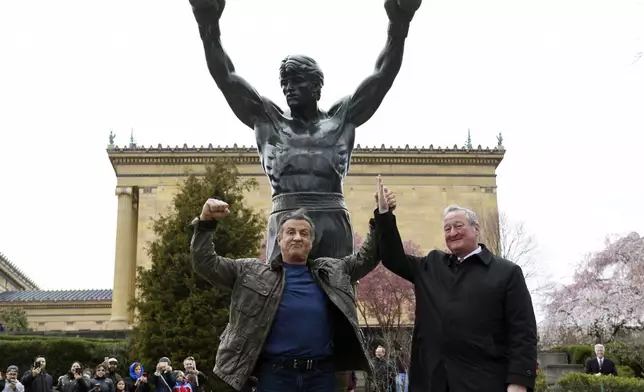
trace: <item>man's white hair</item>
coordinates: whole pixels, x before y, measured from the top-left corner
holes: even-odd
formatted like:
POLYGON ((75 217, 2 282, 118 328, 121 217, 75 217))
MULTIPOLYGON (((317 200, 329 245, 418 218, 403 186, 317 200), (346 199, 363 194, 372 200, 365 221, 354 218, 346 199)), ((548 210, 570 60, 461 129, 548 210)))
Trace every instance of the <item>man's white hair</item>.
POLYGON ((600 349, 604 350, 604 346, 601 344, 596 344, 594 347, 594 351, 596 352, 600 349))
POLYGON ((464 212, 466 215, 471 226, 472 225, 478 225, 479 223, 477 216, 473 211, 467 208, 461 207, 455 204, 451 205, 449 205, 444 211, 443 218, 445 218, 449 213, 454 212, 464 212))

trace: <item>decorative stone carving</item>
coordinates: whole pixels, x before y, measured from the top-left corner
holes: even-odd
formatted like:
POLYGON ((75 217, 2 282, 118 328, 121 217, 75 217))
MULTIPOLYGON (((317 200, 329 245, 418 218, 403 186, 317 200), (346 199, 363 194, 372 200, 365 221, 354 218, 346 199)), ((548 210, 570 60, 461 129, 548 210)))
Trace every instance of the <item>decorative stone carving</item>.
POLYGON ((129 195, 132 196, 133 194, 133 188, 131 187, 116 187, 115 194, 117 196, 125 195, 129 195))

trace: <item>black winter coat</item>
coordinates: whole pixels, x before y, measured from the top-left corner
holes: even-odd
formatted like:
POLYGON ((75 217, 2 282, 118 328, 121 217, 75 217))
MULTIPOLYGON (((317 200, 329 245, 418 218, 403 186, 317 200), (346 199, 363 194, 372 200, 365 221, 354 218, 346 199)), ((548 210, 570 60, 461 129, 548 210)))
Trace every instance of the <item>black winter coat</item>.
POLYGON ((415 321, 409 377, 409 392, 443 392, 447 390, 462 392, 492 392, 505 391, 509 384, 524 385, 530 392, 535 386, 537 360, 537 333, 535 316, 531 298, 521 268, 517 265, 493 254, 481 243, 481 253, 470 256, 459 263, 455 256, 436 250, 423 257, 418 257, 405 254, 394 215, 389 213, 375 216, 381 235, 378 248, 383 264, 391 271, 414 284, 416 301, 415 321))
POLYGON ((29 369, 23 376, 20 381, 25 386, 25 392, 51 392, 53 389, 53 383, 52 376, 46 373, 46 370, 42 370, 37 376, 33 376, 32 369, 29 369))

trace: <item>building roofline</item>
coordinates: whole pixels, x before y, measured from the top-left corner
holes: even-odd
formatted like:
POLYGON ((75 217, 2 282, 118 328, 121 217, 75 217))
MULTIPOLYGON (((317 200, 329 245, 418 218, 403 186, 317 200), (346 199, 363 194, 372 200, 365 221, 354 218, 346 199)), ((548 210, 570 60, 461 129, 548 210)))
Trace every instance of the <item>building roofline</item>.
MULTIPOLYGON (((25 290, 40 290, 40 287, 33 281, 20 269, 13 263, 2 253, 0 251, 0 266, 4 267, 14 274, 24 282, 16 282, 20 284, 26 283, 25 290)), ((13 278, 10 275, 9 278, 13 278)))
MULTIPOLYGON (((387 147, 383 144, 379 147, 373 146, 367 146, 363 147, 358 143, 353 150, 354 153, 390 153, 394 152, 401 153, 440 153, 453 152, 471 154, 489 153, 494 154, 503 154, 506 148, 497 146, 492 148, 479 145, 475 148, 458 147, 458 145, 442 147, 434 147, 433 144, 429 146, 412 147, 408 144, 403 147, 399 146, 395 147, 391 146, 387 147)), ((194 145, 191 147, 184 143, 180 148, 177 144, 172 148, 169 144, 164 148, 162 144, 147 147, 137 145, 131 146, 125 145, 122 147, 115 145, 107 148, 108 153, 159 152, 195 152, 208 151, 238 153, 255 153, 257 150, 256 146, 239 146, 235 144, 232 146, 224 146, 218 145, 214 147, 212 143, 207 146, 201 145, 199 148, 194 145)))
POLYGON ((48 303, 68 303, 91 302, 97 303, 104 302, 111 303, 113 291, 112 289, 87 289, 83 290, 31 290, 7 291, 0 294, 0 304, 8 304, 29 303, 33 304, 48 303))
MULTIPOLYGON (((481 165, 497 167, 503 159, 505 152, 505 147, 484 148, 480 145, 476 148, 459 148, 456 144, 451 148, 447 147, 421 146, 387 147, 383 144, 379 147, 363 147, 358 144, 353 151, 351 164, 379 165, 481 165)), ((199 165, 211 163, 219 157, 231 158, 236 165, 259 165, 259 158, 256 146, 219 146, 215 147, 211 144, 198 147, 185 145, 172 147, 159 144, 157 147, 127 146, 108 146, 107 153, 116 174, 116 167, 120 165, 199 165)))

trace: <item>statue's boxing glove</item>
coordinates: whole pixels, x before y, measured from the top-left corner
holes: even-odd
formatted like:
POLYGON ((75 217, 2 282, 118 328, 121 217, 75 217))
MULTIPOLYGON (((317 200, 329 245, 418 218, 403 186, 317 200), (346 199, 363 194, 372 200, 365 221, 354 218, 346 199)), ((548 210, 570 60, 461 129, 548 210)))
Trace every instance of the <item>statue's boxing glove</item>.
POLYGON ((414 13, 418 10, 422 2, 422 0, 397 0, 399 7, 405 11, 413 14, 414 13))
POLYGON ((416 10, 419 7, 412 7, 413 3, 420 4, 420 0, 385 0, 385 9, 389 18, 391 22, 396 24, 401 23, 409 23, 412 19, 416 10))
POLYGON ((222 14, 226 4, 226 0, 190 0, 190 3, 195 13, 201 13, 206 12, 214 17, 218 20, 222 14))

